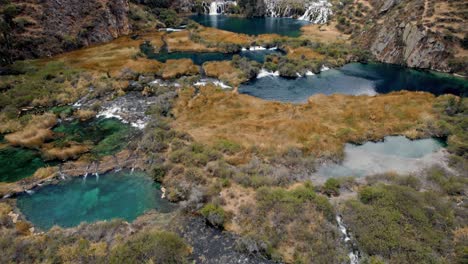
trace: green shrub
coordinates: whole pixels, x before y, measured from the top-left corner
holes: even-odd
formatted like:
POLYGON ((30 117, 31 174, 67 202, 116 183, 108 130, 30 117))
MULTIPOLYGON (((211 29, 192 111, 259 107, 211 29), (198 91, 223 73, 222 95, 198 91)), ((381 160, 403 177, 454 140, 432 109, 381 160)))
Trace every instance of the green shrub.
POLYGON ((215 149, 227 154, 232 155, 242 150, 242 146, 240 144, 224 139, 220 140, 215 144, 215 149))
POLYGON ((463 195, 467 185, 468 181, 466 178, 457 176, 455 175, 451 175, 447 172, 441 168, 434 167, 426 171, 428 172, 427 179, 431 182, 436 183, 442 191, 449 195, 463 195))
POLYGON ((162 182, 167 172, 167 167, 161 164, 156 164, 151 167, 150 174, 154 181, 158 182, 162 182))
POLYGON ((200 212, 211 225, 218 227, 223 228, 226 220, 226 214, 222 207, 219 206, 212 203, 207 203, 200 211, 200 212))
POLYGON ((354 234, 362 250, 371 256, 381 256, 387 259, 392 263, 439 263, 443 259, 439 256, 446 256, 450 250, 449 241, 454 223, 453 209, 444 199, 440 199, 440 195, 431 191, 421 192, 409 187, 396 185, 378 185, 371 187, 366 187, 359 191, 359 200, 351 200, 346 203, 346 208, 343 215, 345 221, 354 234))
POLYGON ((329 196, 338 196, 340 193, 340 181, 334 178, 329 178, 325 183, 322 188, 322 193, 323 193, 329 196))
POLYGON ((110 258, 110 263, 151 263, 187 263, 187 257, 189 253, 189 249, 186 243, 177 235, 171 232, 161 231, 143 231, 138 234, 127 241, 118 245, 112 250, 110 258))
POLYGON ((180 25, 182 21, 175 11, 171 9, 161 8, 156 8, 152 10, 152 11, 163 24, 167 27, 176 27, 180 25))

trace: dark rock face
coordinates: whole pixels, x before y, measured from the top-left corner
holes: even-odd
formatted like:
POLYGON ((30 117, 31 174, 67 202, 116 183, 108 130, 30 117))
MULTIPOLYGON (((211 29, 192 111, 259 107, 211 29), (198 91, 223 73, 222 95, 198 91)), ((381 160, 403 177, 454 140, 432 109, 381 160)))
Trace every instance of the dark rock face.
POLYGON ((49 56, 66 51, 93 44, 112 40, 113 39, 130 33, 130 27, 128 19, 129 4, 127 0, 37 0, 22 1, 16 0, 12 2, 18 7, 21 12, 17 17, 22 17, 28 20, 27 25, 22 27, 16 27, 13 32, 14 44, 13 49, 14 59, 20 59, 49 56))
POLYGON ((198 217, 186 218, 185 221, 179 225, 177 232, 183 237, 185 241, 193 247, 192 259, 195 263, 216 264, 220 263, 229 264, 273 264, 274 262, 259 255, 258 252, 242 253, 237 250, 235 246, 238 239, 235 235, 228 232, 224 232, 212 227, 206 225, 203 219, 198 217))
POLYGON ((424 1, 381 0, 374 0, 373 5, 378 14, 373 18, 375 22, 373 26, 368 30, 361 33, 356 39, 363 44, 363 47, 369 49, 376 57, 380 61, 388 63, 402 64, 411 67, 436 70, 447 72, 451 70, 448 61, 450 57, 450 44, 445 41, 442 37, 420 24, 424 10, 424 1))

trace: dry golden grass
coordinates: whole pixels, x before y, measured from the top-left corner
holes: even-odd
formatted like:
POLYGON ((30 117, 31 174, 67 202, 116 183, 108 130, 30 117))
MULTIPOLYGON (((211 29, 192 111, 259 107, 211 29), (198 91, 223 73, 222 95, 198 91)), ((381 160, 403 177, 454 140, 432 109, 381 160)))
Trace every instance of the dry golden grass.
POLYGON ((247 147, 257 146, 261 149, 283 151, 289 147, 298 147, 319 156, 341 156, 344 144, 349 141, 358 142, 381 139, 385 136, 400 134, 415 137, 424 136, 415 128, 425 128, 429 122, 435 118, 432 113, 432 105, 435 99, 432 94, 417 92, 400 92, 372 97, 360 96, 334 95, 330 96, 318 95, 311 97, 306 104, 298 105, 267 101, 246 95, 236 94, 223 92, 211 86, 201 87, 199 95, 194 96, 194 89, 187 89, 180 91, 178 100, 175 106, 174 113, 176 117, 174 124, 175 128, 189 133, 198 141, 208 144, 212 144, 220 139, 227 139, 247 147))
POLYGON ((255 40, 256 45, 266 45, 271 44, 275 42, 288 39, 288 37, 277 35, 279 34, 263 34, 255 37, 254 42, 255 40))
POLYGON ((300 37, 306 39, 316 42, 323 42, 327 43, 339 41, 348 41, 351 35, 346 35, 339 31, 336 27, 336 22, 333 22, 328 25, 320 25, 314 24, 303 26, 301 29, 302 33, 300 37))
POLYGON ((244 34, 240 34, 209 27, 200 27, 197 31, 197 33, 205 43, 211 43, 215 45, 224 44, 236 44, 244 46, 247 46, 254 41, 254 38, 250 36, 244 34))
POLYGON ((161 70, 161 77, 164 79, 168 79, 177 78, 181 76, 188 75, 195 75, 199 73, 199 67, 193 63, 193 61, 189 59, 179 59, 177 60, 167 60, 165 64, 163 66, 161 70))
POLYGON ((57 123, 57 119, 55 115, 50 113, 48 113, 41 116, 34 116, 26 126, 22 129, 16 132, 9 134, 5 135, 5 140, 11 144, 15 146, 20 146, 30 148, 35 148, 41 146, 45 140, 53 138, 53 133, 50 129, 57 123))
POLYGON ((19 221, 15 223, 16 232, 21 235, 26 236, 31 234, 30 229, 32 226, 27 222, 23 221, 19 221))
POLYGON ((58 159, 61 160, 75 159, 79 157, 90 150, 90 147, 85 145, 72 144, 69 146, 60 148, 58 147, 52 147, 47 144, 41 150, 42 153, 45 159, 50 160, 58 159))
POLYGON ((304 59, 311 60, 317 59, 318 60, 323 59, 326 57, 325 56, 309 48, 305 47, 291 48, 293 47, 286 47, 287 55, 287 57, 291 59, 300 60, 304 59))
POLYGON ((70 52, 45 60, 46 62, 51 61, 61 61, 73 67, 94 71, 109 73, 114 76, 125 68, 129 68, 139 72, 143 72, 147 71, 152 72, 160 68, 160 64, 156 61, 136 57, 140 50, 140 46, 143 42, 148 41, 158 50, 164 45, 162 38, 165 33, 161 32, 150 32, 142 34, 138 39, 135 40, 127 36, 119 38, 107 43, 101 44, 78 50, 70 52))
POLYGON ((15 132, 21 129, 23 125, 22 125, 20 121, 16 119, 10 119, 2 113, 0 113, 0 134, 3 134, 15 132))
MULTIPOLYGON (((248 204, 253 204, 256 202, 255 195, 255 191, 251 188, 246 188, 232 182, 230 187, 223 189, 220 193, 220 197, 226 202, 222 206, 225 211, 233 214, 231 215, 240 215, 240 210, 241 206, 248 204)), ((225 226, 226 230, 240 234, 242 232, 242 228, 237 221, 230 221, 225 226)))
POLYGON ((187 31, 181 31, 179 32, 175 32, 168 34, 164 36, 164 41, 167 45, 168 51, 171 52, 181 51, 206 52, 220 51, 219 48, 212 47, 208 47, 203 44, 195 42, 191 38, 191 32, 187 31))
POLYGON ((213 62, 207 62, 203 64, 203 69, 208 77, 213 77, 218 79, 235 87, 239 86, 243 82, 247 80, 243 76, 243 72, 238 69, 232 66, 231 61, 215 61, 213 62))
POLYGON ((44 167, 38 169, 31 178, 35 180, 45 179, 53 177, 58 173, 58 167, 44 167))
POLYGON ((9 214, 12 210, 12 207, 6 203, 0 203, 0 217, 4 217, 8 215, 8 212, 9 214))
POLYGON ((75 117, 79 119, 81 121, 86 121, 96 116, 96 112, 91 110, 87 110, 79 109, 74 113, 75 117))

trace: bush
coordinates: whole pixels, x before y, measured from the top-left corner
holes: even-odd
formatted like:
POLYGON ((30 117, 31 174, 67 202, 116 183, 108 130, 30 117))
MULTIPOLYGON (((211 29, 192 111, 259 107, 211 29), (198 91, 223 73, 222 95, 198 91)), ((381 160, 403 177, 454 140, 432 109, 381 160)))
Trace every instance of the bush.
POLYGON ((187 263, 187 257, 189 254, 189 248, 185 242, 177 235, 171 232, 161 231, 151 231, 147 232, 143 231, 131 238, 127 241, 117 246, 112 250, 110 258, 110 263, 165 263, 169 264, 174 263, 187 263))
POLYGON ((410 187, 395 185, 379 185, 371 187, 366 187, 359 191, 359 200, 350 200, 346 204, 343 216, 345 221, 354 234, 362 250, 371 256, 381 256, 388 259, 390 263, 436 263, 444 261, 442 256, 447 256, 451 249, 449 243, 454 223, 453 211, 450 204, 443 199, 440 199, 440 195, 431 191, 419 192, 410 187))
POLYGON ((224 139, 222 140, 220 140, 216 143, 215 148, 216 149, 222 152, 227 154, 232 155, 242 150, 242 146, 240 144, 224 139))
POLYGON ((225 211, 219 206, 212 203, 207 203, 200 211, 200 212, 210 224, 216 227, 223 228, 224 226, 226 215, 225 211))
POLYGON ((174 10, 170 9, 162 8, 156 8, 152 10, 153 12, 158 18, 166 27, 175 27, 179 26, 182 21, 174 10))
POLYGON ((338 196, 340 193, 340 181, 334 178, 329 178, 325 183, 322 188, 322 193, 323 193, 329 196, 338 196))
POLYGON ((167 167, 163 165, 159 164, 158 164, 151 166, 150 174, 154 181, 158 182, 162 182, 167 172, 167 167))
POLYGON ((181 163, 187 166, 204 166, 210 161, 216 160, 221 157, 219 153, 201 144, 194 143, 190 145, 178 150, 174 151, 170 153, 169 158, 172 162, 177 163, 181 163))
POLYGON ((437 184, 440 189, 444 192, 449 195, 463 195, 465 191, 468 181, 467 179, 459 176, 451 175, 447 172, 441 168, 435 167, 427 170, 428 176, 427 174, 427 179, 431 182, 437 184))

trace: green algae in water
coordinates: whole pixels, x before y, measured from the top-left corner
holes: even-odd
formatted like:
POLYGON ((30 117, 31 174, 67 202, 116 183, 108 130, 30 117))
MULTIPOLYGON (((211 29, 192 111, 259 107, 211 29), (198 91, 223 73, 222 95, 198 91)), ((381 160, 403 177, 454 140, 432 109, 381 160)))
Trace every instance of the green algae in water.
POLYGON ((65 122, 54 128, 54 132, 63 135, 60 139, 53 142, 57 145, 64 144, 72 141, 80 143, 84 143, 91 142, 94 146, 91 151, 94 154, 98 156, 103 156, 115 154, 127 145, 131 136, 135 130, 129 124, 125 124, 115 118, 101 118, 83 122, 76 120, 69 122, 65 122))
POLYGON ((18 197, 17 202, 18 207, 28 220, 41 229, 46 230, 55 225, 63 227, 71 227, 76 226, 83 222, 89 223, 102 220, 108 220, 119 218, 129 221, 133 221, 147 210, 155 209, 159 212, 170 212, 175 205, 161 198, 160 186, 152 181, 144 172, 119 171, 105 174, 97 177, 93 175, 86 178, 77 177, 61 182, 56 185, 48 185, 36 190, 33 194, 23 194, 18 197))
POLYGON ((14 182, 33 175, 38 168, 45 167, 46 163, 41 159, 40 154, 36 151, 32 150, 13 147, 8 146, 0 150, 0 182, 14 182))

